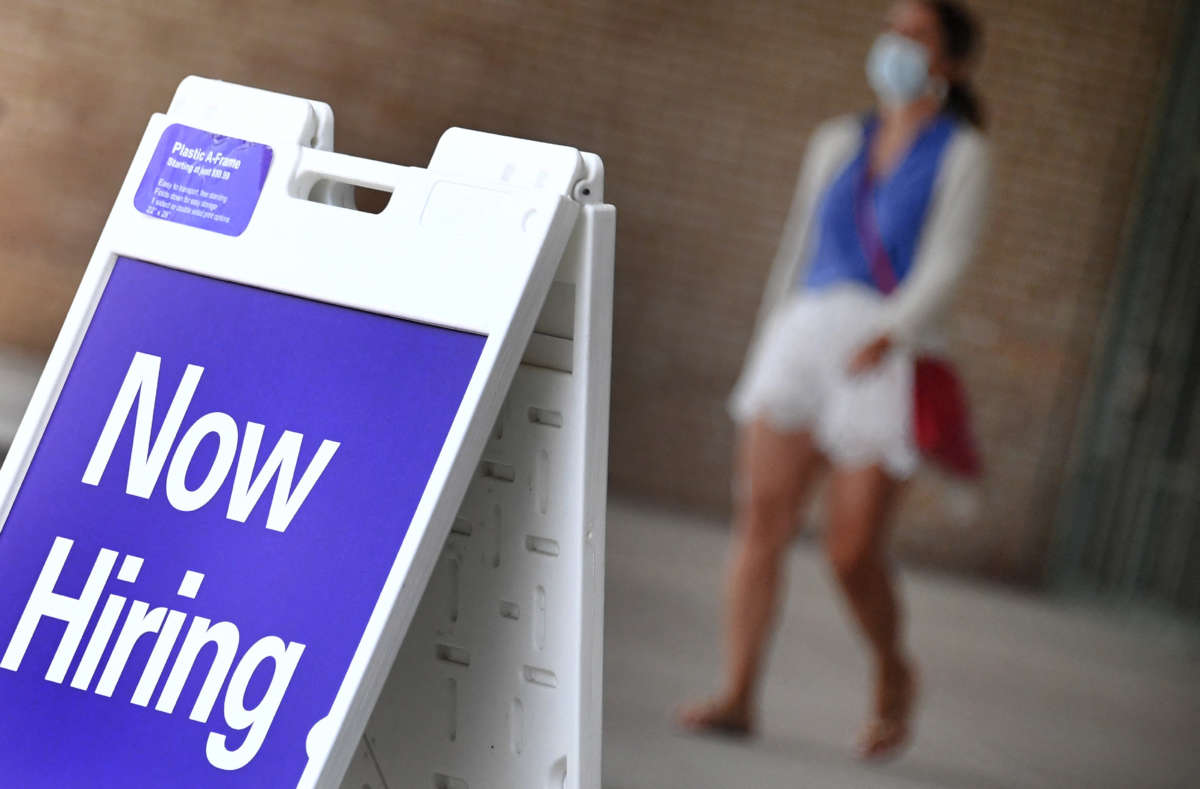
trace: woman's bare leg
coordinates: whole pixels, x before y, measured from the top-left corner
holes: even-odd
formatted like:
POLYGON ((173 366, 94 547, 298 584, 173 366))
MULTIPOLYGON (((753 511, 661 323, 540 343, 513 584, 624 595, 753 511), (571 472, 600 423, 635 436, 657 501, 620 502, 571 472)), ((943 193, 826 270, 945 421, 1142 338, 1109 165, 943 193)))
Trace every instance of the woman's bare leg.
POLYGON ((812 483, 823 465, 823 458, 808 432, 780 433, 760 419, 749 426, 740 440, 737 462, 736 528, 728 579, 725 687, 715 700, 683 711, 680 722, 691 728, 743 732, 752 729, 757 688, 782 586, 782 561, 795 529, 798 511, 812 483))
POLYGON ((878 757, 890 754, 907 739, 914 689, 913 673, 903 645, 900 607, 890 574, 885 554, 890 518, 901 487, 900 483, 877 466, 862 469, 834 471, 828 493, 830 522, 826 545, 828 556, 839 584, 872 652, 876 688, 873 718, 865 732, 859 749, 865 757, 878 757))

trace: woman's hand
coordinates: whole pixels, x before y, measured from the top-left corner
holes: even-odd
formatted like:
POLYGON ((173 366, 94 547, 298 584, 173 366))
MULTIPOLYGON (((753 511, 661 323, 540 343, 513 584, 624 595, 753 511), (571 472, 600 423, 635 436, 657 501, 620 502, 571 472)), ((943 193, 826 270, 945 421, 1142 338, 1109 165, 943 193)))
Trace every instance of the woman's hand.
POLYGON ((885 334, 877 337, 856 352, 849 363, 848 370, 853 376, 868 372, 878 366, 893 346, 892 338, 885 334))

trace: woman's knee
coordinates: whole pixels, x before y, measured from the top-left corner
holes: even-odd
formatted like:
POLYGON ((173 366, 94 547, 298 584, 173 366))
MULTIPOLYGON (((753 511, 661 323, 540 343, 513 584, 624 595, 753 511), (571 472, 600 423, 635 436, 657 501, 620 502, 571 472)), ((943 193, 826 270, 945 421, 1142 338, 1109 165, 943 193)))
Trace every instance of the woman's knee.
POLYGON ((779 433, 763 422, 755 422, 742 439, 735 493, 743 536, 754 545, 775 548, 786 546, 794 532, 800 504, 808 483, 819 466, 820 458, 806 434, 779 433))
POLYGON ((752 486, 742 505, 743 512, 739 519, 743 538, 753 546, 776 549, 784 547, 790 540, 795 528, 795 507, 790 491, 752 486))
POLYGON ((883 564, 883 556, 891 505, 897 485, 881 468, 869 468, 864 470, 835 474, 831 484, 829 504, 830 528, 826 541, 826 552, 833 570, 843 585, 853 586, 870 581, 883 564))
POLYGON ((852 587, 861 583, 877 566, 879 559, 874 546, 867 540, 840 539, 835 535, 831 535, 825 542, 826 554, 834 573, 843 585, 852 587))

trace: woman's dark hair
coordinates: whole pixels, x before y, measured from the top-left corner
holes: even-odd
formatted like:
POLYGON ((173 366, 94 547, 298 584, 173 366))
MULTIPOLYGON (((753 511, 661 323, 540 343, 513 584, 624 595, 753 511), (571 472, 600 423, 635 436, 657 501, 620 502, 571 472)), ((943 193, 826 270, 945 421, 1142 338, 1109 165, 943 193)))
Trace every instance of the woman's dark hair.
MULTIPOLYGON (((982 45, 982 34, 976 18, 962 3, 954 0, 923 0, 938 18, 946 56, 956 63, 963 63, 977 57, 982 45)), ((946 98, 946 108, 953 114, 982 130, 985 125, 985 116, 981 101, 971 85, 965 80, 959 79, 950 81, 946 98)))

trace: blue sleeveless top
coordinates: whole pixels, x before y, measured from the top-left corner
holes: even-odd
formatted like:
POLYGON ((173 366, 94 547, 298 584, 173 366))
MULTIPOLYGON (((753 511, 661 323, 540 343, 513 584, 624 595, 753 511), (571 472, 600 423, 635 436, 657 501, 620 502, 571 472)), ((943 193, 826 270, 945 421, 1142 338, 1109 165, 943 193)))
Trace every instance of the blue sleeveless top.
MULTIPOLYGON (((909 150, 889 174, 871 185, 869 197, 880 237, 890 258, 898 282, 902 282, 912 265, 944 150, 956 131, 958 121, 944 112, 932 120, 918 133, 909 150)), ((802 288, 813 290, 848 281, 858 282, 878 290, 857 227, 855 215, 855 195, 868 166, 870 143, 878 125, 878 118, 872 114, 864 120, 862 143, 858 153, 824 192, 817 204, 813 236, 809 249, 809 264, 802 288)))

